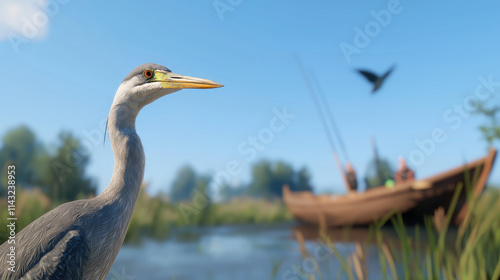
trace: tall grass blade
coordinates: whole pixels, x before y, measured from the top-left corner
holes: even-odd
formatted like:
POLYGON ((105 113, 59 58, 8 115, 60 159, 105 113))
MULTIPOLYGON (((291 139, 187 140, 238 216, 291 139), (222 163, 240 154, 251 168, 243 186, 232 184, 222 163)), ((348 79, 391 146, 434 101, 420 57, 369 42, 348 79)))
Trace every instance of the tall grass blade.
POLYGON ((382 244, 382 250, 385 257, 386 258, 388 263, 391 270, 392 276, 393 274, 393 279, 397 280, 399 279, 397 273, 395 263, 393 258, 386 244, 382 244))

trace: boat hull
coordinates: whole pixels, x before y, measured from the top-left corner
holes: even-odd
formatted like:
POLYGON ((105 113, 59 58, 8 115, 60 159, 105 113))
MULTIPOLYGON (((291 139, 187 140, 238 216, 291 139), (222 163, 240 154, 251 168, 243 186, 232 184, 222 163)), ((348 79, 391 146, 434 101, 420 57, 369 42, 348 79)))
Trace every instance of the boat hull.
POLYGON ((465 188, 469 188, 474 196, 479 196, 483 191, 492 168, 496 155, 496 149, 491 149, 488 155, 477 160, 425 179, 397 185, 392 188, 381 187, 370 189, 362 193, 352 192, 345 195, 332 196, 328 195, 315 195, 310 192, 292 192, 287 186, 283 186, 283 198, 289 209, 295 218, 306 223, 318 225, 323 222, 328 226, 344 226, 367 225, 379 220, 397 210, 402 213, 406 222, 419 222, 427 215, 433 215, 435 211, 441 207, 448 209, 454 193, 458 185, 464 184, 452 218, 453 223, 458 224, 465 218, 467 207, 466 203, 467 199, 465 188))

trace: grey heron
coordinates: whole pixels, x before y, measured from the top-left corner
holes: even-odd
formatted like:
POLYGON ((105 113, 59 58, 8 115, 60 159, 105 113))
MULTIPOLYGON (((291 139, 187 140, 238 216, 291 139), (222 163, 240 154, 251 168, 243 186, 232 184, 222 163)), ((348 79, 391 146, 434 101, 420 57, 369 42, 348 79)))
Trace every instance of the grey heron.
POLYGON ((75 280, 82 279, 91 280, 104 279, 109 272, 124 240, 140 190, 144 175, 145 157, 141 141, 135 130, 135 120, 140 110, 146 105, 165 95, 187 88, 197 88, 201 89, 222 87, 222 85, 213 81, 174 74, 166 67, 155 64, 145 64, 136 68, 123 80, 116 93, 108 118, 109 136, 115 159, 113 173, 110 184, 102 193, 93 198, 65 203, 45 214, 17 233, 14 244, 3 243, 0 247, 0 279, 62 279, 75 280), (8 270, 8 254, 11 246, 15 246, 15 260, 17 264, 14 272, 8 270))
POLYGON ((379 76, 370 71, 366 70, 357 70, 358 72, 364 76, 367 80, 373 84, 372 93, 372 94, 376 92, 383 84, 385 80, 391 73, 394 70, 395 66, 392 66, 388 71, 381 76, 379 76))

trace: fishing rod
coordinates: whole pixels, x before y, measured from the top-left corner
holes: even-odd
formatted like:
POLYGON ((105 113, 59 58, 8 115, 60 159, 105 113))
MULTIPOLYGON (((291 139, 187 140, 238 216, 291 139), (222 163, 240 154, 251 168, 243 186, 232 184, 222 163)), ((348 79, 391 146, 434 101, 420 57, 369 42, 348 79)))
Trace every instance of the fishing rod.
POLYGON ((328 119, 334 130, 334 134, 335 134, 339 143, 343 154, 346 160, 350 162, 351 161, 345 145, 341 134, 337 126, 331 109, 328 105, 327 100, 323 91, 315 75, 312 75, 314 84, 315 84, 317 89, 318 89, 319 94, 318 94, 325 109, 328 119))
POLYGON ((344 178, 345 186, 349 192, 349 184, 345 175, 345 172, 340 161, 333 138, 327 124, 327 122, 318 100, 314 92, 313 86, 310 81, 298 56, 294 56, 297 64, 304 80, 309 94, 315 106, 317 112, 319 116, 330 146, 333 154, 334 159, 341 173, 343 180, 344 178))

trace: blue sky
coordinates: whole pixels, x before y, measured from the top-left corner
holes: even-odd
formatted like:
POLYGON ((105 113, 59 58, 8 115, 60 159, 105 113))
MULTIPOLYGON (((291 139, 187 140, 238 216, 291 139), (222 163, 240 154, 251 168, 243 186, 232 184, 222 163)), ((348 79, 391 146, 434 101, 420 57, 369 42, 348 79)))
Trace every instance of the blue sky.
MULTIPOLYGON (((201 172, 213 174, 227 170, 227 164, 237 162, 241 167, 230 179, 236 184, 249 181, 251 164, 260 159, 285 160, 297 168, 305 166, 311 171, 315 188, 319 191, 342 192, 344 188, 318 117, 294 57, 299 57, 309 75, 316 78, 324 91, 343 135, 353 163, 359 175, 364 175, 368 160, 372 157, 370 138, 375 137, 381 154, 396 163, 398 156, 408 157, 419 147, 414 143, 432 137, 433 130, 440 129, 446 139, 414 167, 419 178, 429 176, 486 154, 487 146, 477 127, 486 121, 481 117, 461 115, 453 110, 456 103, 464 105, 484 79, 500 82, 500 38, 498 17, 499 1, 454 2, 386 1, 217 1, 152 1, 111 3, 99 1, 51 0, 46 8, 31 0, 14 1, 0 0, 0 54, 3 58, 0 74, 2 85, 0 119, 0 135, 21 124, 29 125, 44 143, 55 143, 59 132, 64 129, 87 141, 91 158, 88 174, 97 178, 100 192, 106 187, 112 175, 113 157, 109 141, 103 146, 101 141, 102 127, 117 88, 124 77, 139 64, 150 62, 163 64, 177 73, 209 79, 225 84, 224 88, 212 90, 184 90, 161 99, 145 108, 137 118, 137 128, 146 152, 146 181, 151 182, 151 191, 168 190, 178 168, 189 163, 201 172), (268 137, 254 158, 238 151, 238 147, 248 145, 249 138, 269 133, 271 119, 284 108, 295 117, 279 131, 268 137), (377 95, 370 95, 370 85, 354 71, 358 68, 366 68, 381 73, 395 64, 397 68, 377 95), (340 47, 348 44, 358 49, 347 58, 340 47), (356 41, 357 28, 368 34, 369 42, 356 41), (380 25, 373 14, 392 15, 380 25), (28 30, 23 18, 36 22, 35 30, 28 30)), ((499 104, 500 86, 495 85, 489 95, 484 86, 481 92, 491 104, 499 104)), ((500 183, 498 163, 490 181, 500 183)))

